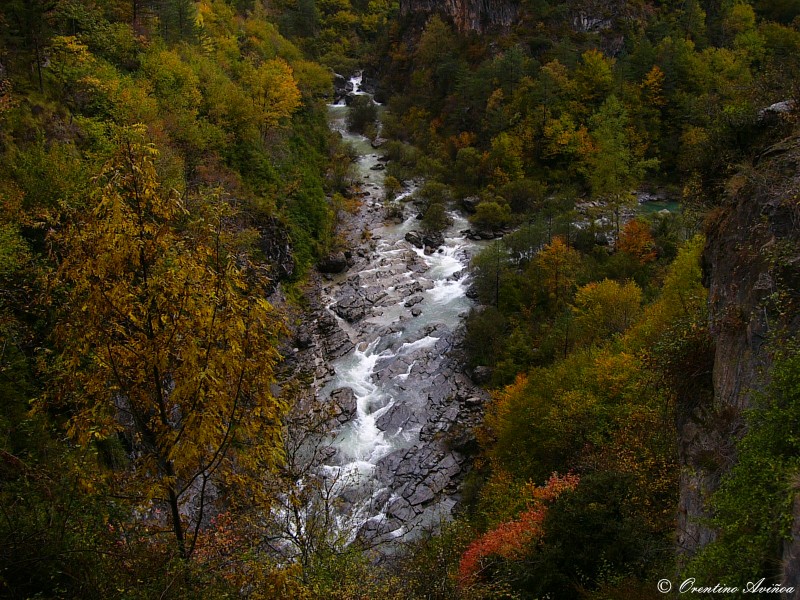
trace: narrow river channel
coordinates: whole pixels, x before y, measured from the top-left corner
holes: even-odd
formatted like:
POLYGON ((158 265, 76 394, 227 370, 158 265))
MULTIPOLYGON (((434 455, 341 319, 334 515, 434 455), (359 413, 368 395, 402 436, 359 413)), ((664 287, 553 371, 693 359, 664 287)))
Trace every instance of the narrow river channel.
MULTIPOLYGON (((352 418, 334 433, 331 456, 322 468, 337 482, 340 502, 340 525, 367 539, 384 541, 410 535, 449 517, 457 499, 457 484, 467 467, 466 458, 447 437, 463 426, 463 413, 473 411, 483 399, 451 353, 460 338, 459 329, 473 302, 466 297, 468 282, 465 270, 477 244, 463 235, 469 224, 461 213, 450 212, 452 224, 444 233, 444 244, 438 248, 419 248, 405 239, 408 233, 418 229, 417 212, 406 197, 414 192, 413 185, 393 201, 404 209, 402 223, 384 222, 384 159, 367 138, 346 131, 347 105, 330 105, 330 123, 357 152, 357 178, 362 182, 361 224, 369 230, 367 252, 361 251, 350 269, 327 284, 323 290, 326 306, 353 342, 355 349, 330 364, 335 375, 317 391, 318 398, 347 397, 353 403, 352 418)), ((361 93, 359 75, 350 79, 355 93, 361 93)))

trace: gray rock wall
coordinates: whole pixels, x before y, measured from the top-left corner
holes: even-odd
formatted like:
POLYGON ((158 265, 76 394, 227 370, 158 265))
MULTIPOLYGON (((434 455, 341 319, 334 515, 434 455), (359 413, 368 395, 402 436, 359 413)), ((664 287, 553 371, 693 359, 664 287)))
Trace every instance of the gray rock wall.
MULTIPOLYGON (((754 394, 766 387, 771 363, 770 344, 780 344, 781 339, 796 337, 800 324, 797 300, 800 287, 800 208, 797 201, 800 190, 800 138, 791 138, 767 150, 751 173, 737 175, 733 181, 740 189, 709 215, 707 229, 707 244, 703 259, 706 281, 709 291, 709 325, 715 344, 713 374, 713 398, 706 398, 678 418, 681 457, 684 465, 681 481, 678 532, 679 551, 691 555, 715 538, 715 532, 702 522, 708 515, 707 500, 736 459, 734 446, 744 431, 744 411, 753 405, 754 394), (776 306, 775 299, 780 295, 782 304, 776 306)), ((785 575, 790 579, 800 572, 797 541, 792 539, 784 552, 785 575)), ((800 531, 800 514, 796 509, 793 533, 800 531)))
POLYGON ((448 16, 462 33, 470 31, 482 32, 494 28, 507 29, 515 22, 519 10, 518 3, 512 0, 401 0, 400 5, 401 16, 413 13, 443 13, 448 16))

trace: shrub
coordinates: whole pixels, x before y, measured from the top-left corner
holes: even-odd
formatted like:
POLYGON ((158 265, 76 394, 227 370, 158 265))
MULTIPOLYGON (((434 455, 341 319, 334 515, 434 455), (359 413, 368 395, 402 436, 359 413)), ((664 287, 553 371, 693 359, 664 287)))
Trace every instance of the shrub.
POLYGON ((349 131, 366 135, 369 137, 374 137, 374 129, 377 118, 377 107, 372 100, 370 96, 355 96, 350 106, 346 119, 346 123, 349 131), (372 136, 368 136, 369 132, 373 134, 372 136))
POLYGON ((507 204, 501 204, 496 201, 482 201, 477 207, 475 214, 470 217, 470 222, 477 227, 482 230, 494 231, 502 228, 509 224, 511 220, 511 212, 507 204))

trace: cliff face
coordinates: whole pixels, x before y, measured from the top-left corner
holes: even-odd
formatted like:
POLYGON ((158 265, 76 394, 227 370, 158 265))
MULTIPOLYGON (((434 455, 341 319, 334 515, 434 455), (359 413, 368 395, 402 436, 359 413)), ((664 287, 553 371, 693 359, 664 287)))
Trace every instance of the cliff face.
MULTIPOLYGON (((462 34, 472 31, 480 33, 491 31, 507 31, 515 26, 526 28, 541 24, 542 13, 525 9, 518 0, 400 0, 400 11, 402 16, 440 14, 451 20, 462 34)), ((622 0, 569 0, 568 2, 552 3, 555 10, 546 19, 553 20, 560 27, 565 25, 580 34, 598 34, 597 43, 609 54, 616 54, 622 49, 623 37, 620 32, 626 29, 629 23, 643 19, 648 11, 647 5, 640 5, 622 0)))
POLYGON ((401 0, 400 5, 401 15, 420 14, 443 14, 453 21, 459 31, 463 33, 470 31, 484 32, 493 29, 508 29, 516 20, 519 8, 517 3, 513 0, 401 0))
MULTIPOLYGON (((726 204, 711 214, 704 257, 704 269, 709 292, 710 331, 715 343, 713 371, 713 398, 699 403, 678 423, 684 469, 682 473, 678 541, 681 550, 690 555, 716 537, 714 532, 697 521, 706 515, 706 500, 718 486, 721 477, 735 461, 735 445, 743 430, 743 411, 751 406, 754 393, 764 388, 771 363, 769 344, 796 335, 800 327, 797 299, 800 283, 800 136, 793 136, 765 151, 751 170, 735 176, 729 183, 726 204)), ((800 520, 792 531, 800 531, 800 520)))

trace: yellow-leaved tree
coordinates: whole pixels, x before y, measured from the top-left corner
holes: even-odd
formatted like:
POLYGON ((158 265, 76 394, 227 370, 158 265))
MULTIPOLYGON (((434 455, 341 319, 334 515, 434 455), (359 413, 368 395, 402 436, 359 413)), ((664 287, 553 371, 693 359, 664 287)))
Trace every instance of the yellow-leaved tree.
POLYGON ((278 58, 265 61, 257 67, 251 68, 244 78, 250 93, 253 106, 256 111, 263 139, 268 131, 290 117, 301 104, 301 94, 294 79, 292 68, 283 60, 278 58))
POLYGON ((642 291, 634 281, 620 283, 613 280, 605 279, 599 282, 592 282, 583 286, 576 291, 573 308, 581 340, 585 343, 599 342, 626 331, 635 321, 641 311, 642 291))
POLYGON ((129 466, 115 477, 120 496, 132 499, 141 516, 163 511, 181 557, 191 556, 212 488, 246 483, 280 460, 281 420, 286 407, 269 391, 278 359, 277 340, 284 330, 283 320, 263 297, 264 277, 237 243, 231 227, 233 209, 212 193, 196 199, 190 211, 177 194, 160 186, 155 167, 157 149, 146 143, 140 128, 123 130, 117 151, 97 180, 97 193, 82 211, 71 211, 65 225, 50 235, 60 264, 52 276, 53 298, 61 298, 56 336, 58 388, 41 402, 54 404, 67 412, 69 435, 82 445, 120 435, 131 447, 129 466))

